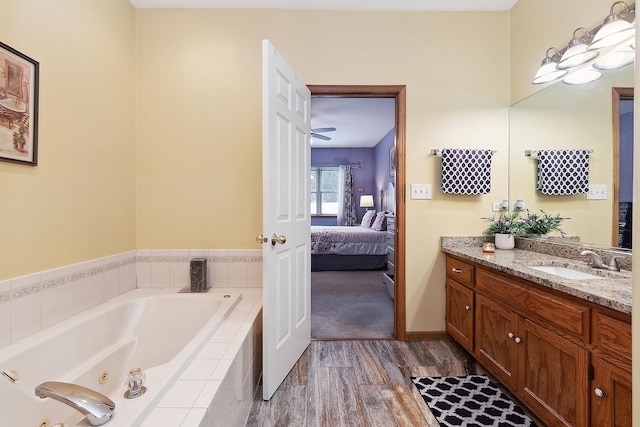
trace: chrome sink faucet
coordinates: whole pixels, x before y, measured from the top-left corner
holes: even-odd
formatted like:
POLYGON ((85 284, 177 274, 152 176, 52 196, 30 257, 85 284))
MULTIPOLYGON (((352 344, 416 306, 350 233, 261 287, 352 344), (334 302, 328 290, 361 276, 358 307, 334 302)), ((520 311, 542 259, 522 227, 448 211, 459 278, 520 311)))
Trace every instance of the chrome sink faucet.
POLYGON ((617 257, 613 256, 609 259, 608 263, 596 253, 589 250, 585 250, 579 253, 582 256, 590 256, 589 260, 587 264, 594 268, 598 269, 602 269, 614 271, 620 271, 617 257))
POLYGON ((61 382, 49 381, 41 384, 35 388, 35 394, 39 397, 44 399, 48 397, 61 402, 81 412, 87 419, 92 426, 102 425, 108 422, 113 415, 115 404, 112 400, 100 393, 85 387, 79 385, 61 382))

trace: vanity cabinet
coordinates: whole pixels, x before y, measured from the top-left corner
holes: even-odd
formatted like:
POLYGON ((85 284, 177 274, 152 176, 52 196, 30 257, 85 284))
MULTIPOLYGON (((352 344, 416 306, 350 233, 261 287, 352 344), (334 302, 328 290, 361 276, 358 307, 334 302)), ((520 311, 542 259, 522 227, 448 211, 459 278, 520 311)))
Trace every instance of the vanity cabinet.
POLYGON ((608 426, 623 427, 632 425, 632 383, 631 372, 606 361, 596 356, 592 359, 593 373, 594 373, 591 390, 591 425, 596 426, 608 426))
POLYGON ((446 293, 446 326, 448 333, 454 337, 462 346, 470 352, 473 352, 474 304, 474 293, 472 289, 474 284, 474 266, 453 258, 448 258, 446 266, 447 270, 446 293))
POLYGON ((475 265, 447 255, 447 331, 464 347, 493 375, 548 425, 561 426, 587 426, 592 425, 629 426, 631 413, 631 338, 630 317, 606 308, 575 298, 508 274, 479 265, 475 265))
POLYGON ((593 377, 590 388, 592 425, 621 426, 631 426, 632 404, 631 345, 631 321, 625 316, 617 316, 612 313, 606 313, 601 310, 594 310, 593 317, 593 342, 594 346, 591 363, 593 377))

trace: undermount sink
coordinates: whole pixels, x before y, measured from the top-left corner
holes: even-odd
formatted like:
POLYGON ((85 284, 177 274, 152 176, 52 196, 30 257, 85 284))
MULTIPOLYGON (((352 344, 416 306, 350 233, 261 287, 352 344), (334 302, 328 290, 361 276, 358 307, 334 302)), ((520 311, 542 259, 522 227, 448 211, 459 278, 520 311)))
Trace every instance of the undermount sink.
POLYGON ((571 269, 566 267, 554 266, 544 265, 546 266, 529 266, 530 268, 549 274, 558 276, 567 279, 581 280, 588 279, 601 279, 603 277, 571 269))

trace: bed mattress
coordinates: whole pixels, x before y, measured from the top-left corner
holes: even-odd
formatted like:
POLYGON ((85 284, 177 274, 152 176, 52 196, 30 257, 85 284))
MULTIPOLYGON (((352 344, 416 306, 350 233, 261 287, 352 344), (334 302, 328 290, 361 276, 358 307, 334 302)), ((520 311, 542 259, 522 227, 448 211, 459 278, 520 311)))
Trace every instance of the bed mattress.
POLYGON ((311 226, 311 254, 316 255, 385 255, 387 252, 387 235, 386 231, 376 231, 369 228, 357 226, 311 226))

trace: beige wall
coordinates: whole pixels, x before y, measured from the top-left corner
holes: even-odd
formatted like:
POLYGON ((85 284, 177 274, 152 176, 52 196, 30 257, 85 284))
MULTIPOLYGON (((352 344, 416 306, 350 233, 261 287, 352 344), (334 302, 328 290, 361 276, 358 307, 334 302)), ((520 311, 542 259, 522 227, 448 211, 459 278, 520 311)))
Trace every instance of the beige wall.
POLYGON ((3 0, 0 4, 0 41, 40 62, 40 92, 38 153, 39 163, 37 167, 0 162, 0 255, 0 280, 135 249, 135 72, 135 10, 127 0, 104 1, 100 0, 3 0))
POLYGON ((436 189, 433 201, 407 201, 407 327, 409 331, 444 331, 444 260, 439 250, 440 235, 479 234, 485 226, 480 218, 489 214, 491 203, 507 195, 508 13, 420 13, 229 10, 139 10, 138 15, 138 195, 137 246, 143 248, 207 247, 212 248, 255 248, 254 236, 261 230, 261 131, 261 40, 268 37, 308 84, 400 84, 407 85, 407 183, 432 183, 436 189), (430 148, 483 147, 499 150, 494 160, 493 192, 486 196, 443 196, 438 189, 440 160, 429 155, 430 148))

